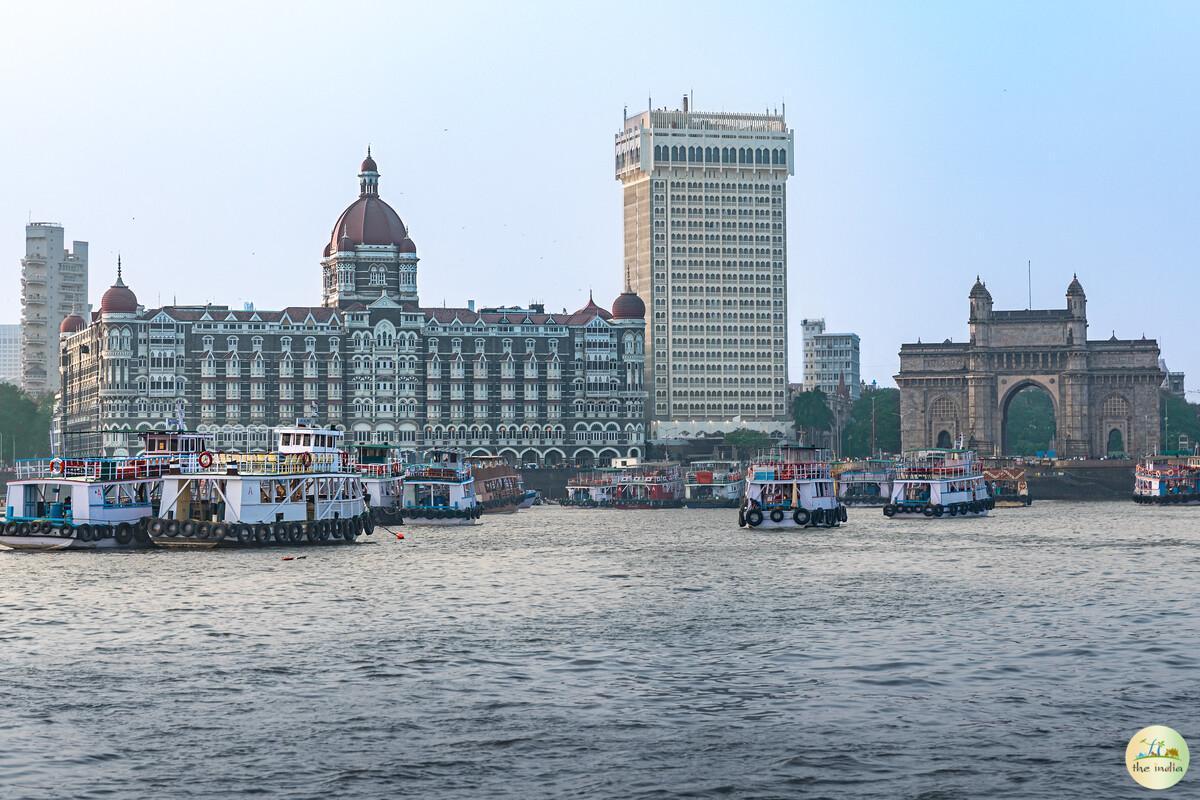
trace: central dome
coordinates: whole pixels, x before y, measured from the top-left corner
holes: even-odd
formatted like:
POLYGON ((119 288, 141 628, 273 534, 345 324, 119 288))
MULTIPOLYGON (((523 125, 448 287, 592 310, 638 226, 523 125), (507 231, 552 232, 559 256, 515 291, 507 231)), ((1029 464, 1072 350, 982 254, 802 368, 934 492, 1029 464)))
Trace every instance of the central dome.
POLYGON ((343 211, 333 227, 329 242, 324 251, 326 258, 336 252, 346 250, 348 246, 367 245, 393 245, 405 253, 415 253, 415 245, 408 236, 407 228, 395 210, 378 196, 378 174, 374 159, 368 154, 362 165, 360 175, 360 196, 343 211))

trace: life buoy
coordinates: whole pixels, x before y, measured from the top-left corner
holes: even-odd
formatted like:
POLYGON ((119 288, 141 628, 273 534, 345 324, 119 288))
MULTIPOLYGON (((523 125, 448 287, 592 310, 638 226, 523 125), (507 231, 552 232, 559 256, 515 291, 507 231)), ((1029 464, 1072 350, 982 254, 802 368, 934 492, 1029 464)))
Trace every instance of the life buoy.
POLYGON ((781 509, 775 508, 770 513, 770 517, 771 521, 775 523, 779 523, 783 521, 784 517, 784 513, 781 509))
POLYGON ((116 526, 115 535, 116 542, 121 545, 127 545, 131 543, 133 539, 133 527, 124 521, 116 526))
POLYGON ((215 458, 212 453, 208 451, 202 451, 197 458, 197 462, 202 469, 207 469, 211 467, 215 458))
POLYGON ((52 474, 62 474, 65 466, 63 459, 59 458, 55 458, 51 460, 49 467, 52 474))
POLYGON ((751 527, 756 527, 762 523, 763 519, 763 515, 760 509, 755 508, 746 513, 746 522, 751 527))
POLYGON ((302 464, 306 469, 311 467, 313 460, 311 452, 306 451, 301 453, 300 460, 302 464))
POLYGON ((803 508, 798 508, 793 513, 792 517, 795 524, 801 527, 805 527, 809 524, 811 517, 809 511, 803 508))
POLYGON ((884 516, 890 518, 894 516, 897 510, 896 506, 890 503, 883 506, 883 512, 884 516))

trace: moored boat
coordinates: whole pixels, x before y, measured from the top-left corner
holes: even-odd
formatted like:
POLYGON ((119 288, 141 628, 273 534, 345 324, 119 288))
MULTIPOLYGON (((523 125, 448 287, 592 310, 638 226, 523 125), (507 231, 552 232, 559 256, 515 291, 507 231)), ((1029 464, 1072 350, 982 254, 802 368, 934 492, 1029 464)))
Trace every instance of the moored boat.
POLYGON ((1135 466, 1135 483, 1133 497, 1135 503, 1153 505, 1179 505, 1200 503, 1200 456, 1169 456, 1159 455, 1144 458, 1135 466))
POLYGON ((983 459, 984 475, 988 490, 996 507, 1005 508, 1026 507, 1032 505, 1032 497, 1029 491, 1025 465, 1013 459, 983 459))
POLYGON ((746 485, 738 519, 739 527, 777 529, 816 526, 835 527, 848 520, 846 506, 837 499, 829 458, 826 451, 815 448, 783 445, 762 456, 752 460, 746 472, 746 485))
POLYGON ((980 462, 973 451, 961 449, 929 449, 906 453, 898 459, 890 502, 883 507, 885 517, 926 518, 932 519, 987 516, 994 503, 988 491, 980 462))
POLYGON ((0 528, 0 545, 19 550, 105 549, 148 545, 147 524, 160 503, 163 474, 204 449, 206 438, 200 434, 172 431, 143 433, 145 454, 130 457, 27 459, 16 462, 17 479, 8 483, 5 521, 0 528))
POLYGON ((417 463, 409 465, 405 471, 403 491, 403 513, 406 524, 448 526, 473 525, 478 521, 484 511, 478 500, 474 468, 465 462, 463 452, 455 449, 432 449, 421 454, 417 463))
POLYGON ((851 507, 880 507, 889 502, 894 476, 894 462, 890 459, 874 458, 848 461, 833 465, 833 471, 839 500, 845 505, 851 507))
POLYGON ((567 497, 561 504, 570 506, 605 507, 620 509, 649 509, 680 508, 683 504, 683 477, 680 465, 672 462, 642 462, 635 458, 614 459, 613 466, 579 474, 569 480, 567 486, 567 497))
POLYGON ((690 464, 685 475, 684 490, 684 506, 688 508, 736 508, 740 502, 744 492, 745 482, 742 463, 735 461, 698 461, 690 464))
POLYGON ((403 504, 404 484, 407 468, 414 462, 415 454, 411 451, 385 445, 359 445, 354 450, 355 462, 360 473, 371 513, 377 523, 386 527, 398 526, 404 524, 403 504))
POLYGON ((477 455, 466 458, 474 477, 478 503, 483 513, 513 513, 527 499, 520 473, 501 456, 477 455))
POLYGON ((372 534, 374 527, 358 468, 339 446, 344 433, 299 421, 297 425, 276 428, 276 452, 255 454, 203 452, 163 476, 162 498, 158 514, 148 522, 148 532, 154 544, 169 547, 214 547, 351 543, 361 534, 372 534))

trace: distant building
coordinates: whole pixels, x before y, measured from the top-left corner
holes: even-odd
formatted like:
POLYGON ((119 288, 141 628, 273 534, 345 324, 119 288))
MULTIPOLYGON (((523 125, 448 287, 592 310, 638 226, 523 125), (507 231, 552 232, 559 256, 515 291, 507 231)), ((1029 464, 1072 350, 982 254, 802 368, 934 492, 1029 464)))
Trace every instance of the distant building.
POLYGON ((450 446, 475 454, 496 454, 521 464, 590 466, 645 455, 644 307, 632 292, 618 296, 609 311, 590 300, 575 312, 548 313, 543 306, 468 308, 421 307, 417 295, 416 248, 397 212, 379 197, 379 171, 369 153, 359 172, 360 195, 336 220, 321 258, 323 306, 293 306, 275 311, 208 305, 144 308, 119 274, 90 320, 73 315, 62 322, 64 390, 56 424, 66 421, 65 453, 136 453, 139 432, 164 427, 166 417, 182 416, 187 428, 210 434, 220 449, 248 452, 268 449, 271 428, 305 416, 346 431, 348 444, 385 444, 411 448, 450 446))
POLYGON ((802 321, 804 358, 804 388, 808 391, 818 389, 830 397, 844 390, 853 401, 861 396, 860 364, 860 340, 858 334, 825 332, 825 319, 806 319, 802 321))
POLYGON ((0 383, 20 384, 20 334, 21 326, 17 324, 2 324, 0 328, 0 383))
POLYGON ((88 313, 88 242, 73 241, 71 251, 64 248, 64 229, 55 223, 32 223, 26 226, 26 255, 21 261, 21 350, 20 383, 25 390, 34 394, 56 391, 59 387, 59 327, 64 318, 73 313, 88 313))
POLYGON ((623 128, 615 137, 615 176, 623 185, 624 231, 624 282, 649 309, 645 366, 652 439, 661 443, 710 437, 744 427, 784 437, 790 429, 787 389, 787 303, 786 182, 793 173, 793 134, 782 115, 691 111, 686 96, 680 110, 653 109, 625 118, 623 128))
POLYGON ((1172 394, 1182 398, 1186 398, 1185 379, 1185 372, 1170 372, 1164 359, 1160 359, 1159 362, 1160 369, 1164 372, 1166 376, 1162 384, 1162 388, 1172 394))

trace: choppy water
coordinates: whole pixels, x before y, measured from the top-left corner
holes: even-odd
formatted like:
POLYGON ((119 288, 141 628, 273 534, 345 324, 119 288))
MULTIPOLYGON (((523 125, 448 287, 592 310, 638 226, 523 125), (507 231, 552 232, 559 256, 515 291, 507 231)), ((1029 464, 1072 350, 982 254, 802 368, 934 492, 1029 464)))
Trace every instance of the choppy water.
MULTIPOLYGON (((1170 724, 1200 747, 1200 604, 1200 511, 1043 502, 1027 510, 998 510, 990 520, 885 521, 878 510, 858 510, 840 531, 739 532, 732 511, 594 511, 546 507, 488 520, 473 531, 409 528, 404 542, 375 534, 375 544, 328 549, 90 554, 0 554, 0 797, 101 798, 362 797, 480 798, 859 797, 867 798, 1128 797, 1140 792, 1124 771, 1124 746, 1135 730, 1153 723, 1170 724)), ((1198 773, 1168 794, 1196 792, 1198 773)))

